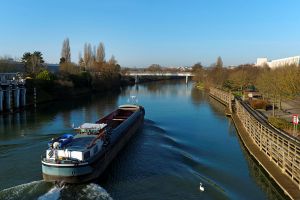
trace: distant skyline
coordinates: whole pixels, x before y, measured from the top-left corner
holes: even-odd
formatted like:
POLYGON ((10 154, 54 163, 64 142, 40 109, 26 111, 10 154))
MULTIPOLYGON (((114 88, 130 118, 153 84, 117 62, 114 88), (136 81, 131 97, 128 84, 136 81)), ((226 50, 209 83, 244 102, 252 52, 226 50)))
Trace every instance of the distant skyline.
POLYGON ((71 53, 71 60, 77 63, 79 52, 83 53, 83 47, 86 41, 96 46, 102 41, 106 49, 106 59, 110 58, 113 53, 120 65, 126 67, 146 67, 152 64, 159 64, 163 66, 189 66, 199 62, 206 66, 215 62, 218 56, 221 56, 225 66, 249 63, 255 63, 257 57, 266 57, 271 60, 291 56, 300 55, 300 1, 292 0, 265 1, 253 0, 249 1, 243 0, 114 0, 107 1, 97 0, 82 1, 78 0, 67 1, 57 0, 39 1, 35 0, 12 0, 1 2, 0 22, 1 26, 0 37, 0 56, 10 56, 14 58, 21 58, 24 52, 41 51, 47 63, 59 63, 63 39, 68 37, 70 41, 71 53))

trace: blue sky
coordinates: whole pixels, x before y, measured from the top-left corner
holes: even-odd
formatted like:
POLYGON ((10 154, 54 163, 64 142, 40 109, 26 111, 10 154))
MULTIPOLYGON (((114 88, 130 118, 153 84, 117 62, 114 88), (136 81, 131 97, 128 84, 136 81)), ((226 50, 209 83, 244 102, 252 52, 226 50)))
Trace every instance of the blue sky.
POLYGON ((135 67, 146 67, 154 63, 164 66, 187 66, 199 62, 205 65, 213 64, 218 56, 221 56, 225 65, 235 65, 245 63, 254 63, 257 57, 266 57, 273 59, 291 56, 300 55, 300 1, 294 0, 180 0, 49 0, 40 1, 35 0, 11 0, 1 1, 0 10, 0 56, 8 55, 12 57, 21 57, 24 52, 37 50, 42 52, 46 61, 50 63, 55 63, 59 62, 62 43, 65 38, 69 36, 73 63, 78 61, 78 53, 83 51, 84 42, 89 42, 97 46, 100 41, 105 44, 107 59, 113 54, 122 66, 135 67))

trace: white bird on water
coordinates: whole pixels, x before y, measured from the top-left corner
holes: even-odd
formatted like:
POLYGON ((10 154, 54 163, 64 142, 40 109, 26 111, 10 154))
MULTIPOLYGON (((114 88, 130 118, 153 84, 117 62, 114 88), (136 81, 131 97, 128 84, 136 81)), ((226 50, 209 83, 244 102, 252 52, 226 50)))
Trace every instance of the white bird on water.
POLYGON ((203 188, 201 181, 200 184, 199 188, 202 193, 204 190, 204 186, 203 188))

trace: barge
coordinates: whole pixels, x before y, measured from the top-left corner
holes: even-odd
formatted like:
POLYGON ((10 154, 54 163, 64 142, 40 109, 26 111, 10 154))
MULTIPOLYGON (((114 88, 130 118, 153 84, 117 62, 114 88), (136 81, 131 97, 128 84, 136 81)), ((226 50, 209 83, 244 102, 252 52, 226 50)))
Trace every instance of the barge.
POLYGON ((145 110, 142 106, 134 105, 122 105, 113 112, 93 123, 85 123, 74 129, 78 132, 74 134, 67 134, 52 140, 48 144, 48 148, 43 156, 41 161, 42 167, 43 179, 47 182, 53 182, 76 183, 88 182, 99 177, 129 140, 137 131, 144 121, 145 110))

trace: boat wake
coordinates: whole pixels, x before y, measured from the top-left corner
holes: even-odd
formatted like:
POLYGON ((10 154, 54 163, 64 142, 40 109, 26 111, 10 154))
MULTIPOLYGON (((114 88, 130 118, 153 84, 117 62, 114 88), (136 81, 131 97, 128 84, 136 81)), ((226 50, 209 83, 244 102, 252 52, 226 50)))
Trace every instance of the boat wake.
POLYGON ((145 120, 144 121, 144 128, 148 130, 152 131, 157 134, 157 133, 161 134, 165 134, 166 132, 167 131, 157 125, 156 126, 155 122, 147 119, 145 120))
POLYGON ((58 200, 60 196, 60 193, 63 188, 64 187, 60 188, 56 186, 49 190, 46 194, 45 194, 39 197, 38 200, 58 200))
POLYGON ((97 200, 95 199, 104 200, 112 200, 112 199, 105 189, 104 189, 98 185, 93 183, 86 185, 85 189, 84 187, 83 189, 79 195, 80 195, 78 199, 84 199, 82 198, 97 200))
POLYGON ((19 185, 0 191, 0 199, 12 200, 27 199, 37 199, 40 195, 45 193, 51 188, 52 184, 44 182, 45 181, 39 180, 41 181, 34 181, 32 182, 19 185))
POLYGON ((45 182, 41 180, 42 181, 35 181, 28 183, 16 186, 0 191, 0 199, 11 200, 29 199, 48 200, 75 199, 83 199, 104 200, 112 200, 112 199, 105 189, 98 185, 93 183, 88 184, 76 185, 65 185, 61 187, 60 186, 45 182))

